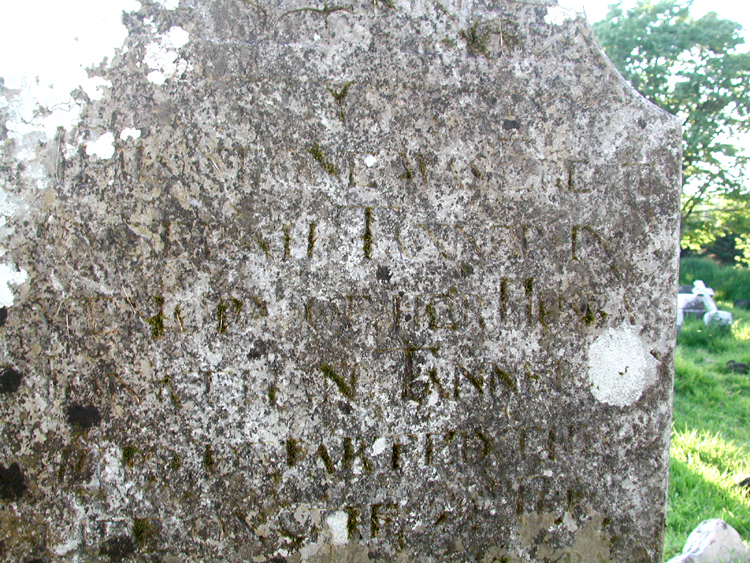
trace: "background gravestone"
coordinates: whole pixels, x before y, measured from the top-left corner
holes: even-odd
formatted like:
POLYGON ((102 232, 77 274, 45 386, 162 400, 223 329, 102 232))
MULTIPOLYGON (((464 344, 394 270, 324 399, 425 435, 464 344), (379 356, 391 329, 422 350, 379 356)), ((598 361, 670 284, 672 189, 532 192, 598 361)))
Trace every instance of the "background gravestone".
POLYGON ((151 2, 124 20, 131 34, 114 61, 93 71, 112 83, 102 101, 87 101, 78 127, 33 145, 35 158, 22 161, 20 145, 4 142, 2 176, 17 210, 7 242, 10 260, 28 272, 2 331, 0 483, 0 552, 6 560, 101 561, 479 561, 660 561, 665 509, 673 354, 680 162, 679 122, 638 97, 603 56, 584 20, 568 18, 553 2, 360 1, 338 4, 293 1, 191 0, 172 10, 151 2))

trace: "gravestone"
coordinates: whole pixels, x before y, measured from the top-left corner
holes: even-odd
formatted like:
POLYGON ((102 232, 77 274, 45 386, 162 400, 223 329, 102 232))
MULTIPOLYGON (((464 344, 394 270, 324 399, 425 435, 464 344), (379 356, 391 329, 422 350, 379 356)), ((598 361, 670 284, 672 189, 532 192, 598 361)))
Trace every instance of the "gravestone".
POLYGON ((7 262, 28 273, 0 330, 2 338, 0 484, 0 552, 6 560, 121 561, 385 562, 660 561, 665 513, 673 358, 680 168, 679 121, 647 103, 623 81, 602 53, 583 17, 571 17, 553 1, 365 0, 329 4, 308 0, 190 0, 175 6, 144 1, 141 11, 123 16, 130 35, 115 59, 91 71, 111 84, 100 101, 78 96, 83 109, 79 126, 27 145, 4 142, 2 180, 17 211, 6 227, 7 262))

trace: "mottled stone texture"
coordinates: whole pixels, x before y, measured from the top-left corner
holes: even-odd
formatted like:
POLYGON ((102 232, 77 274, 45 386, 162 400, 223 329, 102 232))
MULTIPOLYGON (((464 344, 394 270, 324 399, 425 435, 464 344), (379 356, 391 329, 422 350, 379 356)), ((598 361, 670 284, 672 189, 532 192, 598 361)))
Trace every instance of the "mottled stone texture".
POLYGON ((0 551, 5 561, 508 562, 660 562, 667 474, 680 164, 679 124, 631 91, 605 59, 583 18, 564 20, 553 2, 353 0, 345 5, 303 0, 185 0, 174 11, 146 1, 140 13, 126 15, 127 49, 95 71, 113 84, 101 101, 87 101, 79 127, 35 146, 36 160, 19 165, 19 146, 5 142, 1 175, 18 206, 7 257, 30 273, 2 327, 0 475, 0 551), (115 137, 113 157, 94 156, 92 141, 115 137), (181 29, 190 33, 186 45, 170 51, 164 37, 181 29))

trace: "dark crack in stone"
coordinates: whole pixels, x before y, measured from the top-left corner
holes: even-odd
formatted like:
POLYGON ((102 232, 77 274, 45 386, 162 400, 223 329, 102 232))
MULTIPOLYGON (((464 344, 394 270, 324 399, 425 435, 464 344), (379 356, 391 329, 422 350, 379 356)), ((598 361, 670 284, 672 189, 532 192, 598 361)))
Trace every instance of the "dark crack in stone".
POLYGON ((100 547, 100 553, 109 557, 111 562, 119 562, 127 558, 136 552, 136 545, 131 537, 127 535, 121 535, 109 539, 102 543, 100 547))
POLYGON ((0 370, 0 393, 6 394, 14 392, 18 390, 22 382, 23 376, 19 371, 12 367, 7 366, 0 370))
POLYGON ((94 405, 88 404, 90 405, 70 404, 65 410, 67 421, 72 426, 83 430, 87 430, 100 424, 101 420, 101 416, 98 408, 94 405))
POLYGON ((20 499, 27 489, 25 477, 18 463, 13 463, 8 467, 0 465, 0 497, 7 501, 16 501, 20 499))

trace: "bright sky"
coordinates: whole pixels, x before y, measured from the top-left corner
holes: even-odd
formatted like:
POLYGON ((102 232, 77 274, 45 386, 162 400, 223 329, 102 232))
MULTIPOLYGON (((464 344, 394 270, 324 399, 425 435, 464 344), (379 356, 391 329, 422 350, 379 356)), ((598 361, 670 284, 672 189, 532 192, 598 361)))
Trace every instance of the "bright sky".
MULTIPOLYGON (((696 18, 708 12, 715 11, 721 18, 733 20, 741 24, 746 30, 750 29, 750 4, 741 0, 695 0, 691 9, 691 13, 696 18)), ((608 5, 615 2, 603 0, 561 0, 559 4, 564 4, 585 12, 590 22, 595 22, 604 18, 608 11, 608 5)), ((626 9, 635 5, 635 0, 625 0, 622 4, 626 9)))

